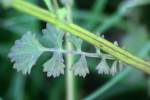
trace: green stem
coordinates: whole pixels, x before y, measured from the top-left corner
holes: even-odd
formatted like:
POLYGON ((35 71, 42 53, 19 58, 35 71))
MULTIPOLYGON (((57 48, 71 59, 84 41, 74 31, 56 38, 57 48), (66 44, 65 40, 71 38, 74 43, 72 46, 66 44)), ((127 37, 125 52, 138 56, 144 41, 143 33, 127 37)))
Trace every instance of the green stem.
MULTIPOLYGON (((56 52, 60 52, 62 51, 62 53, 65 53, 66 61, 66 96, 67 100, 74 100, 74 76, 72 71, 70 70, 73 63, 73 54, 71 53, 66 53, 66 52, 62 50, 60 51, 54 50, 56 52)), ((57 12, 59 9, 59 5, 57 1, 58 0, 53 0, 49 1, 51 0, 45 0, 45 2, 48 7, 49 8, 50 8, 48 4, 51 4, 51 1, 52 1, 53 5, 53 6, 51 5, 52 10, 51 8, 50 10, 55 13, 58 18, 59 18, 59 16, 57 12)), ((68 14, 67 12, 66 20, 67 22, 72 23, 71 5, 67 4, 66 3, 66 7, 68 14)), ((73 50, 71 42, 69 41, 67 37, 69 36, 67 35, 71 35, 67 33, 66 35, 65 33, 65 42, 66 40, 65 46, 68 51, 72 51, 73 50)))
POLYGON ((42 20, 50 23, 61 29, 74 35, 94 45, 108 53, 122 61, 126 63, 134 66, 134 67, 139 69, 149 74, 150 74, 150 63, 146 62, 143 60, 131 54, 125 50, 122 49, 117 46, 116 46, 112 43, 108 41, 103 38, 99 37, 96 35, 76 25, 72 23, 66 23, 57 19, 57 17, 52 13, 39 7, 38 7, 23 0, 13 0, 12 5, 12 7, 20 11, 25 12, 38 18, 42 20))
MULTIPOLYGON (((67 66, 66 70, 67 74, 66 72, 66 81, 67 83, 66 82, 67 91, 66 92, 67 100, 74 100, 74 76, 72 71, 70 70, 73 63, 73 55, 68 53, 67 55, 66 53, 66 68, 67 66)), ((66 46, 67 50, 72 50, 72 44, 69 42, 67 38, 66 39, 66 46)))
MULTIPOLYGON (((67 81, 66 88, 67 86, 66 95, 66 99, 69 100, 74 100, 75 96, 73 95, 75 94, 74 91, 74 84, 75 78, 73 74, 73 71, 70 70, 72 66, 73 62, 73 55, 71 53, 67 53, 66 56, 66 68, 67 66, 66 71, 66 83, 67 81)), ((71 9, 72 5, 66 4, 65 7, 66 5, 67 13, 66 20, 68 23, 72 23, 72 18, 71 9)), ((67 33, 66 33, 65 37, 66 41, 66 49, 69 50, 73 50, 73 46, 71 42, 68 40, 68 36, 71 34, 67 33)), ((69 0, 68 1, 69 3, 69 0)))

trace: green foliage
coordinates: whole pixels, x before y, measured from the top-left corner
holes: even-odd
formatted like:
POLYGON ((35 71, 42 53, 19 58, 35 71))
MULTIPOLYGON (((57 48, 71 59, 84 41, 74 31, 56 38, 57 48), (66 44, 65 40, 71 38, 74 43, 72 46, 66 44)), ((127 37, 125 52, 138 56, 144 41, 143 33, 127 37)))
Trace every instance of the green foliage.
MULTIPOLYGON (((16 41, 14 46, 12 48, 10 54, 9 52, 9 57, 13 63, 14 62, 15 62, 14 67, 18 71, 22 71, 23 74, 30 74, 32 66, 35 65, 36 62, 42 53, 48 50, 48 48, 43 47, 38 41, 34 35, 32 33, 28 32, 29 33, 24 34, 21 39, 16 41)), ((59 75, 64 73, 64 70, 63 70, 65 66, 63 63, 64 62, 61 54, 54 51, 54 54, 52 58, 44 64, 44 72, 47 72, 47 76, 49 77, 52 76, 54 77, 59 76, 59 75)), ((62 32, 56 29, 56 28, 52 26, 47 24, 47 28, 43 30, 43 34, 44 32, 42 39, 43 37, 44 42, 49 43, 51 43, 51 46, 55 48, 62 48, 63 36, 63 34, 59 32, 62 32)))
MULTIPOLYGON (((98 37, 92 33, 84 29, 79 26, 74 24, 66 23, 60 20, 59 17, 59 16, 54 15, 57 13, 53 13, 38 7, 29 3, 23 1, 17 0, 18 1, 14 1, 12 6, 15 8, 24 12, 26 12, 37 17, 54 25, 61 29, 70 33, 81 38, 86 41, 87 41, 95 46, 96 46, 101 49, 115 57, 124 62, 128 64, 130 64, 139 69, 140 69, 149 74, 150 72, 150 68, 147 66, 150 66, 150 63, 147 62, 133 55, 127 51, 118 47, 119 46, 112 45, 114 44, 106 40, 101 37, 98 37), (22 8, 21 5, 25 6, 25 8, 22 8), (31 8, 32 10, 32 11, 30 10, 31 8)), ((54 2, 56 7, 58 5, 55 0, 54 2)), ((70 18, 66 18, 70 21, 68 22, 71 22, 70 18)), ((69 13, 69 14, 70 15, 72 13, 69 13)), ((70 12, 69 10, 67 11, 70 12)))
MULTIPOLYGON (((42 53, 46 51, 53 52, 53 57, 44 64, 44 72, 47 72, 47 76, 50 77, 50 76, 57 77, 61 74, 64 74, 64 67, 65 69, 64 61, 62 53, 66 53, 65 54, 69 53, 81 55, 81 56, 77 62, 73 64, 72 70, 76 76, 77 75, 84 77, 89 73, 89 71, 87 63, 85 56, 89 57, 93 57, 95 56, 93 55, 98 55, 94 57, 103 58, 102 59, 96 68, 97 69, 99 74, 110 74, 115 75, 113 74, 117 73, 117 64, 113 64, 111 68, 111 70, 109 67, 106 61, 106 59, 112 59, 114 58, 107 54, 100 53, 100 52, 98 49, 95 54, 83 52, 81 49, 82 45, 82 40, 74 36, 69 36, 68 38, 74 45, 77 51, 71 51, 63 50, 63 42, 64 32, 57 28, 49 24, 47 24, 45 29, 42 30, 43 34, 42 39, 45 44, 50 44, 46 46, 50 47, 48 48, 46 48, 41 45, 35 37, 35 35, 34 35, 29 32, 24 35, 23 36, 21 39, 16 41, 14 46, 13 46, 9 55, 10 59, 11 57, 12 62, 15 62, 14 67, 18 71, 22 71, 24 75, 25 74, 32 72, 31 71, 32 66, 35 65, 36 62, 42 53)), ((118 45, 117 44, 116 41, 114 44, 118 45)))
MULTIPOLYGON (((44 64, 44 70, 42 71, 47 72, 47 75, 48 77, 53 76, 54 78, 59 76, 60 74, 64 74, 64 70, 65 66, 63 63, 64 63, 63 55, 60 53, 62 52, 56 51, 54 49, 53 53, 53 57, 44 64)), ((58 50, 62 48, 63 39, 64 33, 60 30, 49 24, 47 24, 46 27, 46 29, 43 29, 43 35, 42 39, 44 40, 46 44, 50 44, 49 47, 52 48, 56 49, 58 50)))
POLYGON ((69 34, 68 39, 75 47, 78 51, 81 51, 82 47, 82 42, 84 41, 74 36, 70 35, 69 34))
POLYGON ((117 73, 117 61, 114 61, 111 68, 110 73, 113 75, 117 73))
POLYGON ((97 65, 96 70, 98 70, 98 74, 109 74, 109 67, 106 61, 106 59, 107 58, 103 57, 100 63, 97 65))
MULTIPOLYGON (((20 100, 27 99, 48 99, 57 100, 64 99, 64 91, 66 88, 64 85, 65 77, 60 77, 55 79, 45 78, 45 77, 41 70, 42 70, 46 73, 48 77, 57 77, 64 73, 67 66, 63 63, 67 63, 66 59, 63 57, 68 54, 73 56, 76 60, 68 70, 75 75, 83 77, 90 73, 89 77, 82 79, 76 77, 77 81, 69 80, 73 83, 78 84, 73 88, 78 89, 73 93, 79 96, 75 100, 81 99, 85 96, 85 100, 95 100, 130 99, 132 94, 138 99, 147 99, 147 93, 150 77, 137 70, 133 69, 126 64, 125 64, 120 60, 111 56, 112 53, 108 54, 104 51, 96 47, 83 44, 83 40, 79 38, 72 35, 67 36, 67 38, 65 34, 67 30, 63 31, 60 28, 69 27, 67 31, 73 29, 74 31, 67 33, 69 34, 75 32, 77 28, 79 33, 84 33, 82 34, 76 34, 84 37, 89 32, 83 32, 81 27, 75 28, 76 24, 75 26, 66 21, 68 13, 68 5, 72 5, 72 0, 61 0, 62 5, 60 6, 63 7, 56 10, 54 10, 53 0, 43 0, 48 8, 47 13, 40 12, 40 8, 37 7, 39 12, 34 9, 30 8, 31 4, 24 8, 26 9, 20 11, 28 12, 28 10, 33 11, 32 15, 38 13, 34 19, 34 17, 18 13, 14 10, 9 10, 6 12, 0 9, 0 16, 2 16, 0 19, 1 24, 0 29, 0 59, 1 63, 0 72, 0 82, 2 85, 0 88, 0 97, 5 100, 9 99, 11 100, 16 99, 20 100), (9 55, 14 64, 20 64, 15 68, 25 74, 30 74, 30 76, 25 79, 25 76, 23 76, 18 73, 14 73, 10 68, 11 64, 7 62, 6 56, 12 43, 11 43, 17 37, 21 35, 21 33, 25 33, 19 41, 20 41, 13 46, 9 55), (41 26, 41 22, 36 19, 37 17, 49 22, 47 19, 57 22, 61 22, 62 23, 51 25, 53 24, 47 24, 45 29, 42 30, 42 37, 39 31, 43 26, 41 26), (17 45, 23 45, 22 40, 25 35, 27 30, 34 32, 40 41, 38 41, 34 34, 30 34, 31 37, 23 40, 30 40, 30 42, 23 42, 26 44, 20 49, 17 45), (73 50, 66 50, 65 45, 64 39, 68 39, 70 43, 74 46, 73 50), (34 69, 31 74, 31 69, 36 63, 39 68, 34 69), (42 52, 46 52, 41 58, 40 60, 37 59, 44 53, 42 52), (32 46, 36 44, 36 43, 32 41, 37 41, 38 46, 32 46), (101 75, 96 75, 94 69, 101 75), (35 56, 34 60, 31 60, 33 56, 31 55, 35 56), (80 87, 84 84, 84 89, 80 87), (6 38, 8 39, 7 43, 5 43, 6 38), (91 89, 96 89, 95 91, 91 91, 91 89), (32 36, 36 39, 31 39, 32 36), (85 95, 90 93, 90 95, 88 96, 85 95), (53 15, 54 12, 57 16, 53 15), (26 64, 29 63, 30 67, 26 64), (52 17, 50 16, 52 11, 52 17), (37 16, 41 14, 41 17, 37 16), (82 51, 86 49, 86 52, 82 51), (78 56, 80 58, 75 58, 78 56), (137 94, 140 92, 142 94, 137 94), (29 24, 28 22, 33 23, 29 24), (65 7, 61 6, 65 5, 65 7), (4 34, 9 33, 11 34, 4 34)), ((81 0, 75 1, 75 5, 73 9, 73 16, 75 23, 76 23, 94 32, 98 33, 97 36, 101 34, 106 34, 106 38, 109 39, 114 40, 119 38, 119 43, 124 50, 127 50, 133 54, 138 57, 144 57, 144 60, 149 61, 149 52, 150 48, 149 43, 149 30, 147 30, 148 19, 146 17, 146 11, 148 6, 143 7, 143 5, 149 4, 149 0, 125 0, 121 1, 97 0, 92 1, 93 3, 89 2, 92 0, 86 1, 94 5, 91 10, 91 6, 87 9, 84 2, 84 5, 80 5, 81 0), (78 8, 82 6, 86 8, 83 9, 78 8)), ((18 3, 22 0, 16 0, 17 9, 19 8, 23 9, 26 4, 18 3)), ((6 2, 5 7, 9 7, 12 3, 6 3, 10 0, 0 0, 6 2)), ((118 47, 117 41, 113 43, 118 47)), ((41 2, 36 3, 42 6, 41 2)), ((88 39, 92 41, 93 37, 88 39)), ((106 51, 110 49, 107 48, 106 51)), ((71 76, 73 75, 67 74, 71 76)), ((86 37, 87 38, 91 36, 86 37)))
POLYGON ((10 53, 9 54, 9 58, 11 58, 11 61, 16 63, 14 65, 13 67, 16 69, 18 70, 16 71, 22 71, 23 74, 30 74, 32 66, 36 63, 37 60, 40 56, 45 50, 45 48, 40 44, 32 33, 28 32, 27 33, 23 35, 23 36, 20 40, 16 40, 15 44, 12 48, 10 53))
POLYGON ((2 20, 3 19, 0 19, 1 23, 1 24, 0 28, 1 27, 8 30, 9 31, 13 32, 13 34, 15 34, 19 35, 23 33, 26 33, 27 30, 32 30, 33 33, 38 33, 38 29, 39 31, 38 27, 38 23, 37 19, 31 16, 28 16, 24 14, 18 15, 20 14, 14 13, 14 16, 11 16, 11 14, 7 15, 10 16, 8 20, 7 16, 6 18, 2 20), (28 24, 28 22, 32 22, 32 24, 28 24))
POLYGON ((75 75, 78 75, 84 77, 87 75, 85 74, 89 74, 89 71, 86 59, 84 55, 81 55, 80 59, 73 65, 72 69, 75 75))
POLYGON ((48 8, 48 9, 52 11, 53 7, 52 9, 52 5, 51 0, 44 0, 45 3, 48 8))
POLYGON ((49 24, 47 24, 46 27, 47 28, 42 30, 43 34, 42 40, 44 41, 45 45, 47 45, 52 48, 62 48, 63 38, 64 34, 63 31, 60 30, 49 24))
POLYGON ((44 70, 42 71, 47 72, 47 75, 48 77, 53 76, 54 78, 59 76, 60 74, 64 74, 64 71, 65 65, 63 64, 64 62, 62 55, 63 54, 58 53, 54 53, 52 58, 45 63, 44 66, 44 70))

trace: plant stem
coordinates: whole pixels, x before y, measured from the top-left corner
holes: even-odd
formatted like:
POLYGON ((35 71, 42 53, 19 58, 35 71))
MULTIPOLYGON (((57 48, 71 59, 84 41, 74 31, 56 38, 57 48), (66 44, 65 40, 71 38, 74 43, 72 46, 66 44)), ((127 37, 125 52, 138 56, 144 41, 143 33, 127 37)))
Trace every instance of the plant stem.
MULTIPOLYGON (((74 84, 75 78, 73 74, 73 72, 74 71, 70 70, 72 66, 73 62, 73 55, 71 53, 67 53, 66 56, 66 68, 67 66, 66 71, 66 88, 67 86, 66 95, 66 99, 69 100, 74 100, 75 97, 74 96, 75 92, 74 94, 74 84)), ((67 13, 66 20, 68 23, 72 23, 72 19, 71 10, 72 4, 71 6, 68 2, 67 4, 67 1, 69 2, 69 0, 66 1, 65 7, 66 5, 67 13)), ((65 34, 66 44, 66 49, 70 51, 71 50, 72 51, 73 50, 73 46, 71 42, 68 40, 68 36, 71 34, 67 33, 65 34)))
POLYGON ((45 51, 54 52, 58 52, 66 54, 79 55, 83 55, 89 57, 96 58, 100 58, 105 56, 106 59, 109 59, 114 60, 115 58, 110 55, 106 54, 101 54, 103 53, 100 54, 96 53, 92 53, 80 51, 66 50, 61 49, 49 48, 43 48, 45 49, 43 51, 47 52, 45 51))
POLYGON ((63 30, 72 34, 96 46, 106 52, 117 58, 125 63, 132 65, 136 68, 137 68, 145 72, 146 73, 150 74, 150 63, 146 62, 143 60, 131 54, 125 50, 122 49, 117 46, 113 45, 114 44, 110 42, 88 31, 72 23, 65 23, 65 22, 60 20, 52 13, 39 7, 38 7, 23 0, 13 0, 12 5, 12 7, 20 11, 25 12, 31 15, 35 16, 40 19, 44 21, 48 22, 63 30))
MULTIPOLYGON (((69 37, 67 36, 71 34, 66 33, 65 36, 65 47, 67 50, 67 51, 62 49, 48 48, 44 48, 44 51, 56 52, 60 52, 65 54, 66 60, 66 96, 67 100, 74 100, 74 76, 72 71, 70 70, 73 63, 73 53, 78 53, 76 52, 72 52, 72 45, 70 41, 69 41, 67 37, 69 37), (70 52, 67 52, 68 51, 70 52)), ((49 10, 55 13, 59 20, 59 16, 57 12, 59 9, 59 5, 57 1, 58 0, 54 0, 48 1, 50 0, 46 0, 44 1, 47 6, 48 6, 49 10), (51 4, 51 8, 50 10, 50 5, 48 4, 50 4, 53 3, 53 7, 51 4)), ((72 22, 71 15, 71 5, 65 5, 67 9, 67 13, 68 12, 66 16, 65 15, 66 19, 63 19, 70 23, 72 22)))
MULTIPOLYGON (((70 70, 73 63, 73 55, 71 53, 67 53, 66 56, 66 68, 67 66, 66 71, 66 80, 67 84, 66 82, 67 91, 66 92, 67 100, 74 100, 74 76, 72 71, 70 70)), ((72 50, 72 45, 67 39, 66 37, 66 46, 67 50, 72 50)))

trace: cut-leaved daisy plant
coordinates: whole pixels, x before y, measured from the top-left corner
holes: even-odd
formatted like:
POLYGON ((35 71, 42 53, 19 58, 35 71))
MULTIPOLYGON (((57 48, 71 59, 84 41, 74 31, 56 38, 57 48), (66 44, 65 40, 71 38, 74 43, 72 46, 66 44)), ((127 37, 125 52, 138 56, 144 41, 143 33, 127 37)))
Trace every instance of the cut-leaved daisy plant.
POLYGON ((16 40, 15 45, 11 48, 11 52, 9 54, 9 58, 10 58, 12 62, 14 62, 13 68, 14 68, 18 71, 22 71, 23 74, 30 74, 32 66, 35 65, 35 64, 37 60, 40 56, 46 49, 39 43, 35 36, 35 35, 30 32, 26 32, 28 33, 24 34, 20 40, 16 40))
MULTIPOLYGON (((117 24, 119 26, 124 27, 124 24, 126 25, 126 23, 122 22, 118 24, 119 21, 125 21, 121 19, 128 14, 131 10, 136 7, 142 5, 146 3, 150 3, 150 0, 124 0, 118 7, 118 9, 114 15, 113 13, 111 18, 107 17, 102 20, 104 16, 103 15, 101 20, 94 17, 102 14, 99 13, 95 15, 90 16, 86 16, 86 20, 82 22, 84 22, 88 19, 90 23, 93 23, 93 25, 89 25, 93 31, 97 32, 97 35, 85 29, 74 23, 73 18, 73 14, 77 14, 72 11, 74 0, 43 0, 47 8, 48 9, 44 9, 33 4, 28 2, 27 0, 0 0, 0 1, 6 8, 11 7, 17 10, 31 15, 36 17, 45 22, 45 28, 41 32, 41 33, 37 39, 36 33, 32 33, 30 29, 29 32, 24 33, 20 39, 16 40, 9 53, 8 56, 13 64, 13 68, 20 72, 24 74, 31 74, 33 66, 35 66, 39 58, 45 53, 49 53, 51 56, 43 62, 44 63, 38 66, 42 66, 42 70, 48 78, 51 77, 55 78, 60 76, 65 75, 67 96, 67 100, 74 100, 75 85, 74 84, 76 79, 75 76, 84 78, 88 75, 90 75, 90 70, 89 58, 94 58, 92 59, 96 61, 97 65, 92 64, 92 68, 95 65, 94 68, 97 75, 106 75, 113 76, 118 74, 118 76, 111 79, 113 80, 105 84, 99 92, 99 90, 93 95, 88 98, 94 98, 105 92, 115 84, 126 75, 127 75, 130 69, 125 70, 121 75, 117 73, 122 71, 126 64, 130 65, 150 75, 150 64, 142 59, 132 54, 126 50, 121 47, 117 41, 111 42, 105 39, 100 33, 104 33, 108 29, 117 24), (90 43, 89 47, 92 48, 92 52, 90 52, 84 48, 85 46, 84 42, 90 43), (99 21, 102 21, 100 24, 99 21), (99 27, 96 26, 99 25, 99 27)), ((100 4, 101 6, 94 8, 92 12, 99 12, 99 8, 103 9, 102 4, 100 4)), ((96 0, 96 2, 102 1, 103 3, 108 1, 106 0, 96 0)), ((77 9, 73 9, 78 13, 82 13, 77 11, 77 9)), ((87 100, 94 100, 92 99, 84 99, 87 100)), ((85 14, 90 15, 84 12, 83 15, 85 14)), ((80 15, 79 17, 85 17, 80 15)), ((55 94, 56 90, 53 94, 55 94)))
MULTIPOLYGON (((18 70, 16 71, 22 71, 24 75, 25 74, 30 73, 32 68, 35 64, 37 60, 43 52, 48 52, 52 53, 52 57, 46 62, 43 65, 43 71, 46 72, 48 77, 52 77, 50 76, 56 77, 61 76, 59 75, 64 74, 64 70, 66 66, 64 62, 65 62, 65 60, 63 56, 67 54, 72 54, 73 56, 77 55, 80 56, 78 60, 72 64, 72 68, 69 70, 72 71, 74 75, 77 75, 83 77, 90 73, 87 62, 86 57, 99 58, 99 63, 96 67, 98 74, 114 75, 120 70, 123 68, 122 64, 123 63, 119 60, 114 59, 111 55, 102 53, 100 49, 96 47, 93 47, 97 49, 95 49, 95 53, 90 53, 82 51, 83 40, 75 36, 71 35, 66 35, 66 37, 65 36, 65 32, 60 29, 55 27, 47 22, 46 27, 46 28, 42 30, 43 36, 41 37, 42 43, 40 43, 34 34, 27 32, 29 33, 24 34, 22 38, 21 39, 16 41, 9 54, 9 58, 14 62, 14 68, 18 70), (70 50, 64 48, 64 38, 67 38, 68 41, 73 45, 74 49, 70 50), (114 60, 114 62, 110 68, 106 60, 114 60), (120 65, 119 69, 117 69, 117 65, 120 65)), ((52 4, 49 4, 47 0, 45 0, 46 4, 51 11, 57 11, 57 15, 59 19, 63 20, 67 14, 64 8, 62 12, 62 7, 60 10, 49 6, 52 4)), ((66 8, 70 5, 73 5, 69 3, 65 4, 66 8)), ((118 46, 117 42, 114 42, 115 45, 118 46)), ((62 3, 67 2, 63 0, 62 3)), ((104 34, 102 37, 104 38, 104 34)))
MULTIPOLYGON (((14 64, 14 68, 18 70, 16 71, 22 71, 24 75, 25 74, 30 73, 32 68, 36 63, 37 60, 43 52, 49 52, 53 54, 52 58, 45 63, 43 69, 44 67, 44 72, 47 72, 47 75, 55 77, 60 75, 64 73, 64 69, 66 65, 64 62, 65 62, 64 55, 71 54, 72 56, 77 55, 81 56, 78 60, 77 62, 72 62, 72 68, 71 68, 74 74, 77 75, 84 77, 90 72, 88 68, 88 65, 86 59, 87 57, 98 58, 100 63, 96 66, 96 70, 97 70, 99 74, 107 74, 114 75, 123 68, 123 62, 129 64, 133 65, 135 67, 144 71, 145 72, 150 73, 150 67, 149 69, 150 64, 135 56, 126 51, 126 50, 119 48, 117 42, 112 43, 106 40, 98 35, 93 34, 90 32, 74 24, 73 23, 71 17, 71 7, 73 2, 70 1, 70 3, 66 0, 62 0, 63 4, 64 4, 64 8, 59 8, 59 7, 58 3, 54 0, 44 0, 44 1, 47 6, 49 10, 45 10, 43 9, 28 3, 26 1, 20 0, 13 0, 10 2, 10 6, 21 11, 28 13, 47 22, 46 28, 42 30, 43 34, 42 38, 41 39, 43 43, 39 42, 35 35, 32 33, 27 32, 21 39, 16 41, 9 54, 9 57, 14 64), (83 41, 80 39, 82 39, 92 44, 93 44, 93 48, 97 47, 94 53, 84 52, 82 49, 83 41), (66 50, 64 43, 64 39, 68 40, 69 41, 66 41, 76 48, 71 49, 70 50, 68 45, 66 50), (108 63, 110 59, 112 61, 112 65, 111 67, 108 63), (56 67, 53 66, 59 65, 61 65, 56 67), (59 64, 56 64, 57 62, 54 61, 58 61, 58 63, 59 64), (76 65, 80 65, 82 67, 80 67, 76 65), (25 7, 22 8, 21 5, 25 7), (107 53, 102 53, 103 51, 107 53)), ((131 5, 132 7, 128 7, 126 3, 119 11, 121 12, 120 10, 128 9, 133 7, 135 6, 142 5, 142 3, 136 1, 139 1, 137 0, 132 0, 133 5, 131 5)), ((124 11, 125 12, 128 10, 124 11)))
MULTIPOLYGON (((34 34, 30 32, 25 33, 20 40, 16 40, 15 44, 12 48, 10 54, 9 52, 9 57, 14 64, 14 68, 18 70, 16 71, 22 71, 23 74, 30 74, 32 68, 35 64, 38 59, 42 54, 43 53, 49 51, 47 52, 53 53, 53 55, 48 61, 44 63, 43 67, 43 71, 46 72, 48 77, 53 76, 53 77, 57 77, 64 73, 65 66, 64 61, 63 55, 66 54, 70 53, 71 54, 80 56, 78 60, 73 64, 71 69, 69 70, 73 71, 74 75, 79 75, 77 76, 85 77, 90 72, 88 67, 88 63, 87 62, 86 57, 94 57, 99 58, 100 62, 96 67, 96 69, 99 75, 100 74, 115 75, 118 71, 122 69, 122 62, 118 60, 115 60, 111 55, 102 53, 98 48, 95 49, 95 53, 90 53, 82 51, 82 49, 83 41, 80 39, 74 36, 68 36, 69 39, 68 40, 74 44, 75 49, 71 51, 69 51, 64 48, 63 47, 64 32, 57 28, 49 24, 46 24, 46 29, 43 29, 43 34, 42 38, 43 42, 41 43, 38 40, 34 34), (109 67, 107 60, 114 60, 112 67, 109 67), (42 44, 46 44, 50 43, 49 44, 44 46, 42 44), (121 67, 117 68, 118 64, 121 67)), ((114 42, 115 45, 118 45, 117 42, 114 42)))

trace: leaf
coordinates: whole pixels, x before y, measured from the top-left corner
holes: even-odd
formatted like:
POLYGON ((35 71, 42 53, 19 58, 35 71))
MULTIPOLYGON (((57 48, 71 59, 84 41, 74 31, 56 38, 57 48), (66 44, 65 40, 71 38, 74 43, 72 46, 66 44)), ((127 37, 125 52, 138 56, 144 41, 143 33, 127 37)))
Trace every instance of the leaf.
POLYGON ((117 72, 117 64, 118 62, 119 61, 115 60, 112 65, 111 70, 110 68, 110 73, 111 75, 115 75, 117 72))
POLYGON ((101 62, 97 65, 96 69, 98 72, 98 74, 109 74, 109 67, 106 61, 105 57, 103 58, 102 58, 101 62))
POLYGON ((52 4, 51 0, 44 0, 44 2, 50 11, 52 11, 52 4))
POLYGON ((111 55, 103 53, 101 51, 99 48, 95 47, 96 49, 96 54, 97 54, 103 58, 108 59, 114 59, 111 55))
POLYGON ((79 75, 80 76, 85 77, 87 73, 88 74, 89 73, 89 69, 88 68, 86 59, 84 55, 82 55, 78 61, 78 62, 73 65, 72 69, 75 75, 79 75))
POLYGON ((15 62, 13 66, 13 68, 17 69, 17 71, 22 71, 23 74, 30 74, 32 66, 36 63, 37 60, 40 56, 45 50, 45 49, 38 41, 35 37, 35 35, 34 35, 29 32, 27 32, 27 33, 23 35, 23 36, 20 40, 16 40, 15 45, 11 48, 11 52, 9 53, 9 57, 13 63, 14 62, 15 62))
POLYGON ((57 11, 57 15, 59 16, 59 19, 64 21, 64 20, 67 15, 67 11, 65 7, 61 8, 60 7, 57 11))
POLYGON ((64 33, 60 30, 49 24, 47 24, 46 27, 47 28, 42 30, 42 31, 44 35, 43 36, 43 40, 45 43, 47 46, 55 48, 58 47, 56 48, 61 48, 62 46, 63 39, 64 33), (49 45, 46 44, 51 44, 49 45))
POLYGON ((70 35, 69 34, 68 38, 70 42, 74 45, 77 50, 81 51, 83 40, 80 39, 80 38, 70 35))
POLYGON ((43 71, 46 72, 47 72, 47 76, 49 77, 53 76, 54 78, 59 76, 60 74, 64 74, 64 71, 65 65, 63 64, 64 62, 62 55, 63 54, 57 53, 56 52, 52 55, 54 56, 44 64, 44 68, 43 71))
POLYGON ((123 62, 119 60, 118 63, 119 71, 122 71, 124 66, 123 62))
POLYGON ((0 28, 1 27, 10 31, 16 34, 16 35, 20 35, 18 36, 23 35, 20 33, 26 33, 28 29, 29 30, 32 30, 32 32, 37 33, 39 32, 39 28, 37 19, 31 16, 29 16, 25 14, 17 15, 19 14, 15 13, 12 15, 13 14, 9 14, 7 15, 11 17, 3 19, 0 20, 1 24, 0 28), (28 24, 29 22, 33 24, 28 24))
POLYGON ((96 51, 97 54, 100 55, 101 55, 101 52, 99 48, 95 47, 96 51))

